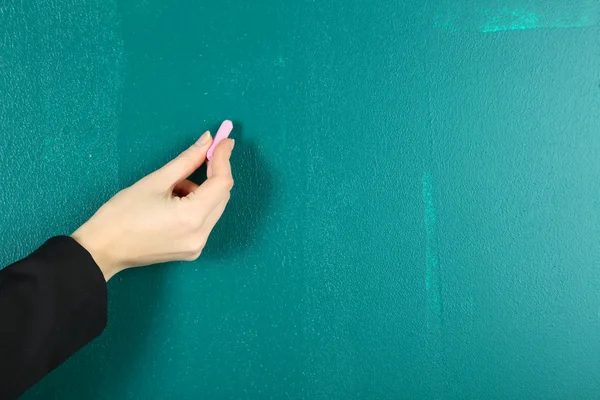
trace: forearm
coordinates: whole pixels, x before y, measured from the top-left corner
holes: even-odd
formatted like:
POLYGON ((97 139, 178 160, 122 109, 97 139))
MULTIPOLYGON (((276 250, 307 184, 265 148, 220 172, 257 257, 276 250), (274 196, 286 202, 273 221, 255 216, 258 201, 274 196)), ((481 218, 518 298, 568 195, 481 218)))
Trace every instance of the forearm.
POLYGON ((102 273, 88 252, 72 238, 63 236, 51 239, 28 257, 0 271, 0 398, 15 398, 102 332, 106 324, 107 312, 107 297, 105 280, 102 273))

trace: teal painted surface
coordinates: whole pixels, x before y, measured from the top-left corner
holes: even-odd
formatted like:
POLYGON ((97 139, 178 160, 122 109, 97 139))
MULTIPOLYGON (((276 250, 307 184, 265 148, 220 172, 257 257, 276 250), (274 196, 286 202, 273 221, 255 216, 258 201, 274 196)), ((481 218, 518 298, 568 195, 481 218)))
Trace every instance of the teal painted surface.
POLYGON ((124 272, 109 283, 109 326, 103 335, 26 394, 27 399, 333 398, 496 399, 596 398, 600 390, 600 219, 600 120, 600 51, 597 2, 579 1, 568 8, 552 2, 429 2, 419 6, 384 0, 370 7, 359 1, 225 2, 140 0, 132 2, 103 0, 20 2, 9 0, 0 5, 0 221, 2 240, 0 259, 3 265, 26 254, 50 235, 71 232, 112 194, 163 163, 225 117, 236 121, 235 188, 229 208, 199 261, 124 272), (557 30, 556 20, 581 21, 584 15, 591 22, 557 30), (515 30, 526 13, 538 15, 538 22, 515 30), (499 29, 481 29, 488 22, 499 29))

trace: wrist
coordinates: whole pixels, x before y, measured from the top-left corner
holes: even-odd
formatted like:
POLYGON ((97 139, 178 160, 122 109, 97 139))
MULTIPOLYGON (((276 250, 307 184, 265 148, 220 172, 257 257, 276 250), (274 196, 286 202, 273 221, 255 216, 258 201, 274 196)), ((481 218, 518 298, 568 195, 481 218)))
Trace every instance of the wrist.
POLYGON ((119 272, 122 270, 117 263, 108 250, 109 246, 98 235, 94 235, 83 225, 70 236, 88 251, 101 271, 104 277, 106 282, 119 272))

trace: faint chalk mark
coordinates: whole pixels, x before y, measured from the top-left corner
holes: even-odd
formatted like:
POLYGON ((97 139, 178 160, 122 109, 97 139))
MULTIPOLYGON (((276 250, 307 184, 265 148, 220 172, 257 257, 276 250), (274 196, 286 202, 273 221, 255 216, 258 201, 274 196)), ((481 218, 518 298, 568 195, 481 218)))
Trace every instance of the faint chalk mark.
POLYGON ((441 295, 440 268, 438 249, 437 226, 437 218, 434 197, 434 193, 433 179, 430 173, 423 174, 423 199, 425 206, 425 220, 427 241, 426 252, 426 268, 425 285, 427 293, 428 311, 428 326, 436 325, 441 325, 442 304, 441 295))

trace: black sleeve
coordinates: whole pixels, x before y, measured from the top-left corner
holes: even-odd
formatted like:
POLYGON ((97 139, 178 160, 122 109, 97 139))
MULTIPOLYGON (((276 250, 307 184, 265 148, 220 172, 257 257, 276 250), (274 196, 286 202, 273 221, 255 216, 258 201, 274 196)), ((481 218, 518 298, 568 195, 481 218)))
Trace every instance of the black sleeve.
POLYGON ((107 317, 107 293, 106 284, 102 273, 89 253, 71 237, 53 237, 28 257, 0 271, 0 399, 12 399, 17 397, 74 353, 101 333, 106 325, 107 317))

